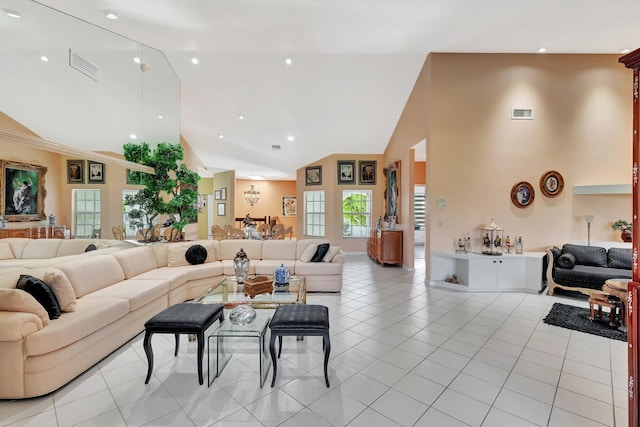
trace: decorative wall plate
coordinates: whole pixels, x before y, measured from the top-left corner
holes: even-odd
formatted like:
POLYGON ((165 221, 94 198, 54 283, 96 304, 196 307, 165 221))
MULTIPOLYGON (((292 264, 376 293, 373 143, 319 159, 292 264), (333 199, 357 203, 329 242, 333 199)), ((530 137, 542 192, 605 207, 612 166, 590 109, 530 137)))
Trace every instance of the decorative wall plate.
POLYGON ((531 206, 534 200, 535 192, 533 186, 529 183, 525 181, 521 181, 513 186, 511 190, 511 200, 516 207, 521 208, 525 208, 531 206))
POLYGON ((540 182, 540 188, 543 194, 548 197, 556 197, 563 191, 564 183, 562 175, 556 171, 549 171, 542 175, 540 182))

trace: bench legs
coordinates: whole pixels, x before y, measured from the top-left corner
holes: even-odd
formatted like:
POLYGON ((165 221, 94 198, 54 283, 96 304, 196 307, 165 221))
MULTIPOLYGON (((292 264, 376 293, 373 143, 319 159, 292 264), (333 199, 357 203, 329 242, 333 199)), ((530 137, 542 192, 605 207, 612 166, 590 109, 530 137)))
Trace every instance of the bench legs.
POLYGON ((269 349, 273 365, 273 375, 271 385, 271 387, 274 387, 277 373, 277 359, 280 358, 282 347, 282 336, 298 336, 321 335, 323 336, 324 367, 324 373, 326 386, 330 387, 328 376, 328 363, 331 349, 329 333, 328 329, 320 334, 316 333, 311 334, 307 334, 302 331, 294 331, 290 333, 282 333, 271 331, 271 336, 269 344, 269 349), (276 336, 278 339, 279 349, 276 357, 275 344, 276 336))
MULTIPOLYGON (((154 333, 155 332, 147 330, 144 337, 143 346, 148 362, 148 369, 145 384, 149 383, 153 369, 154 360, 152 347, 151 344, 151 338, 154 333)), ((198 378, 200 386, 204 383, 203 378, 203 365, 204 345, 205 339, 203 330, 195 334, 197 338, 198 375, 198 378)), ((179 346, 179 334, 175 333, 175 346, 174 357, 178 356, 179 346)))

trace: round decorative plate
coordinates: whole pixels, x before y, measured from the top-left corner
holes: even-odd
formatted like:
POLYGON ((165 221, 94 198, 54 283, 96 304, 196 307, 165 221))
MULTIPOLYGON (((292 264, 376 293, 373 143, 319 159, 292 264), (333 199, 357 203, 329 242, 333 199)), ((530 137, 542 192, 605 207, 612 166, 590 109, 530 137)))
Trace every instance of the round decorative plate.
POLYGON ((521 181, 513 186, 511 190, 511 200, 516 207, 521 208, 525 208, 530 206, 534 202, 535 192, 533 186, 529 183, 525 181, 521 181))
POLYGON ((563 189, 564 185, 564 181, 562 176, 559 172, 555 171, 549 171, 542 175, 540 182, 540 187, 543 194, 548 197, 555 197, 561 193, 563 189))

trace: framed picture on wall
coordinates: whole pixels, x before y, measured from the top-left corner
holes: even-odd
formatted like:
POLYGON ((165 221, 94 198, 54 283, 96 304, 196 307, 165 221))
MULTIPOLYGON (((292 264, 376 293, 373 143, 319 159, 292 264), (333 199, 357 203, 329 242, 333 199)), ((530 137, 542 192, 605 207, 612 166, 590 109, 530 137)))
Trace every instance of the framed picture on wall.
POLYGON ((216 200, 220 200, 221 198, 221 191, 219 190, 215 190, 214 193, 214 199, 216 200))
POLYGON ((88 160, 88 176, 87 183, 96 183, 105 184, 105 164, 88 160))
POLYGON ((224 203, 218 203, 217 206, 217 215, 220 216, 225 216, 226 214, 226 204, 224 203))
POLYGON ((322 185, 322 166, 313 166, 311 167, 305 167, 305 185, 322 185))
POLYGON ((84 160, 67 160, 67 181, 69 184, 76 183, 84 184, 84 164, 85 164, 84 160))
POLYGON ((282 196, 282 215, 285 217, 293 217, 297 215, 297 203, 296 196, 282 196))
POLYGON ((227 198, 227 188, 225 187, 220 189, 220 199, 222 200, 226 200, 227 198))
POLYGON ((355 163, 355 161, 346 161, 338 160, 337 163, 337 174, 338 172, 337 181, 339 185, 355 184, 356 180, 355 163))
POLYGON ((359 184, 364 185, 376 185, 376 161, 359 161, 358 173, 359 179, 359 184))
POLYGON ((8 221, 28 221, 43 220, 47 218, 44 212, 44 201, 46 196, 44 175, 46 174, 47 167, 8 161, 1 161, 2 190, 3 196, 0 201, 0 214, 8 221))
POLYGON ((532 205, 535 197, 535 192, 533 186, 529 183, 525 181, 521 181, 513 186, 511 190, 511 200, 514 205, 519 208, 526 208, 532 205))

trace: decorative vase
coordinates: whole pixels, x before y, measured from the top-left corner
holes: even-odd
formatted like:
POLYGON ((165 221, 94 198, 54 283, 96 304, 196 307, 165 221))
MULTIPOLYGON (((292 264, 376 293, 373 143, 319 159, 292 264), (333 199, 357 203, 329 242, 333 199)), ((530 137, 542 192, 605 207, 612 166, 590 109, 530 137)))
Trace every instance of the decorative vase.
POLYGON ((233 261, 236 275, 237 283, 242 285, 248 274, 249 270, 250 261, 245 253, 242 247, 239 252, 235 256, 233 261))
POLYGON ((280 264, 282 265, 278 267, 274 270, 274 277, 275 285, 278 286, 285 286, 289 284, 290 272, 290 271, 284 264, 280 264))
POLYGON ((632 232, 627 230, 623 230, 621 234, 621 238, 623 242, 632 242, 632 232))
POLYGON ((256 310, 252 307, 246 304, 242 304, 237 306, 230 312, 229 317, 230 322, 235 325, 244 325, 248 324, 252 322, 256 319, 256 310))

